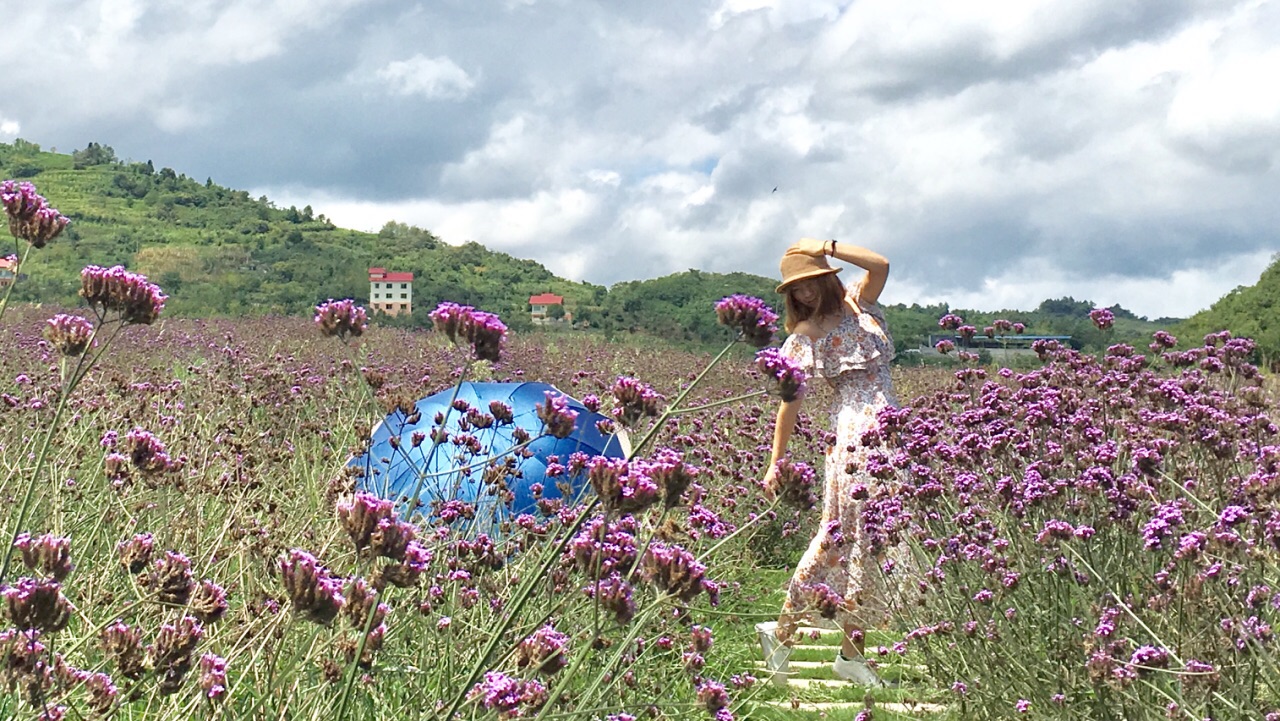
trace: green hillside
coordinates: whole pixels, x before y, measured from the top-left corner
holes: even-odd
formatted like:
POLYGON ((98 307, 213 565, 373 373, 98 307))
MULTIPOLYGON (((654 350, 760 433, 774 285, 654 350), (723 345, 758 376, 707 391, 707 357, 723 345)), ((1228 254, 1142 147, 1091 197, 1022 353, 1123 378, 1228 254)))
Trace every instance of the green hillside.
POLYGON ((369 290, 367 267, 376 266, 415 273, 415 299, 422 315, 443 299, 480 306, 514 320, 526 317, 528 296, 547 291, 565 296, 570 307, 591 305, 604 296, 605 288, 559 279, 540 264, 488 250, 477 243, 450 246, 426 230, 390 222, 377 235, 338 228, 309 208, 277 208, 265 197, 253 199, 246 192, 197 181, 166 167, 156 170, 152 163, 119 163, 109 147, 94 144, 70 155, 42 152, 38 146, 19 140, 12 145, 0 144, 0 178, 28 178, 73 224, 49 247, 32 253, 23 270, 27 277, 15 287, 14 300, 74 303, 79 271, 85 264, 122 264, 155 280, 170 296, 167 313, 192 316, 309 313, 317 301, 348 296, 367 303, 369 290))
POLYGON ((1280 370, 1280 254, 1276 254, 1255 285, 1238 287, 1214 303, 1211 307, 1196 314, 1178 326, 1174 333, 1189 340, 1197 340, 1206 334, 1228 329, 1235 334, 1253 338, 1257 343, 1262 362, 1274 370, 1280 370))
MULTIPOLYGON (((37 144, 19 140, 0 146, 0 178, 30 179, 50 202, 73 221, 66 232, 46 248, 33 252, 22 269, 25 279, 15 287, 14 300, 74 305, 82 266, 122 264, 151 278, 170 295, 166 314, 190 316, 305 314, 326 298, 349 298, 368 304, 368 266, 414 272, 415 316, 381 322, 427 325, 426 315, 441 299, 464 303, 497 313, 516 330, 529 329, 527 297, 548 291, 563 296, 579 327, 612 335, 639 333, 683 343, 720 342, 725 336, 710 308, 715 301, 734 292, 758 296, 781 310, 774 279, 743 273, 721 274, 690 270, 660 278, 619 283, 610 288, 558 278, 539 263, 488 250, 476 242, 450 246, 428 230, 390 221, 377 234, 341 229, 310 208, 278 208, 268 199, 196 179, 150 162, 121 162, 109 146, 93 144, 69 154, 42 151, 37 144)), ((1075 346, 1095 350, 1115 342, 1146 343, 1151 333, 1178 320, 1148 321, 1116 306, 1116 328, 1108 334, 1097 331, 1088 320, 1090 301, 1063 298, 1044 301, 1035 311, 968 311, 947 306, 890 305, 885 308, 900 350, 918 347, 937 331, 937 318, 948 312, 960 313, 979 330, 998 318, 1026 323, 1028 334, 1071 335, 1075 346)))

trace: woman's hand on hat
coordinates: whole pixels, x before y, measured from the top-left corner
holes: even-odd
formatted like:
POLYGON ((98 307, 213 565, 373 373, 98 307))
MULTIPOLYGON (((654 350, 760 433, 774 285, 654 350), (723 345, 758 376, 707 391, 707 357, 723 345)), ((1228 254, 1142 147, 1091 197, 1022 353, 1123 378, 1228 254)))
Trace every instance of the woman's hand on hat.
POLYGON ((770 503, 774 502, 776 498, 776 494, 774 487, 778 471, 775 463, 770 463, 769 467, 762 482, 763 486, 762 493, 766 501, 770 503))
POLYGON ((831 241, 805 237, 807 238, 802 238, 793 245, 793 248, 799 252, 815 257, 827 255, 830 249, 831 241))

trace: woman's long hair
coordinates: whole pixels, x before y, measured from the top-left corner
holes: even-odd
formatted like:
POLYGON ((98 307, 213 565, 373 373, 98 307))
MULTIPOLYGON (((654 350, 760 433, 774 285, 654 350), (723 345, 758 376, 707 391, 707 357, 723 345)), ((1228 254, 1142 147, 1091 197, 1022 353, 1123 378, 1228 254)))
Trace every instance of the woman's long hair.
POLYGON ((794 287, 785 289, 784 296, 785 317, 784 328, 789 335, 798 324, 813 317, 823 317, 844 312, 843 301, 846 292, 844 286, 834 273, 829 273, 815 279, 818 295, 816 304, 811 307, 798 302, 794 297, 794 287))

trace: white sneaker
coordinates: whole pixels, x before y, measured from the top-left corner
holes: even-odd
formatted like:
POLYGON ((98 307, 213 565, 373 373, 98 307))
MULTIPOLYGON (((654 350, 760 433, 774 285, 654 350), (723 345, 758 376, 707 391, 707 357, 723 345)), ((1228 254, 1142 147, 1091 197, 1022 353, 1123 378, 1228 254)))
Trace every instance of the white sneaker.
POLYGON ((834 672, 837 677, 861 686, 877 688, 890 687, 889 683, 880 678, 876 672, 869 666, 865 658, 861 656, 851 659, 847 659, 842 654, 838 654, 833 665, 834 672))
POLYGON ((786 686, 790 675, 789 660, 791 653, 791 648, 780 641, 776 635, 777 621, 759 623, 755 626, 763 652, 766 668, 771 674, 771 681, 777 686, 786 686))

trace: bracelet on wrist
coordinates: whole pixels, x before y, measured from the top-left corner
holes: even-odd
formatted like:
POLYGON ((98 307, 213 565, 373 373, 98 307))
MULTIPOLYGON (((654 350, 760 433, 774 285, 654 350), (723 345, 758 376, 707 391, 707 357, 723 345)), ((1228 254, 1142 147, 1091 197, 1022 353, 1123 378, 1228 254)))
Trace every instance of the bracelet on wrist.
POLYGON ((833 238, 830 242, 831 242, 830 256, 835 258, 836 252, 836 242, 833 238))

